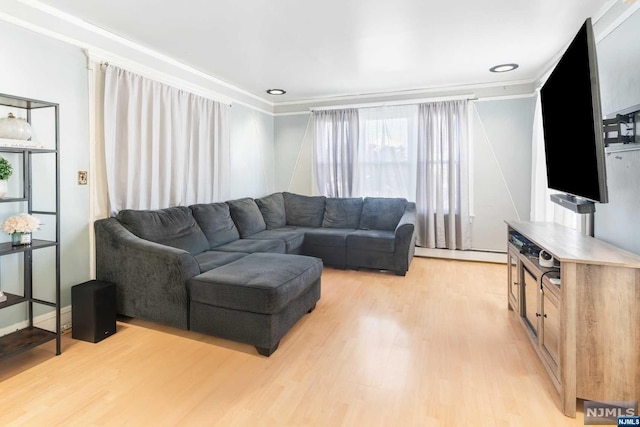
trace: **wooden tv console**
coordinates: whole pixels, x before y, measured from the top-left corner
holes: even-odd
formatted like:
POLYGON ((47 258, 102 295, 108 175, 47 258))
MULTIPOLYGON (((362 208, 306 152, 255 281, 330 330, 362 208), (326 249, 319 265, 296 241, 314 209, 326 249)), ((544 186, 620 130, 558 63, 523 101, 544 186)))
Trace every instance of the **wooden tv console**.
POLYGON ((564 415, 576 417, 576 399, 600 401, 640 401, 640 256, 634 254, 557 224, 520 221, 505 221, 508 229, 508 308, 515 313, 527 332, 538 355, 560 395, 564 415), (535 252, 543 249, 560 262, 557 268, 541 267, 535 252), (514 240, 514 232, 520 236, 514 240))

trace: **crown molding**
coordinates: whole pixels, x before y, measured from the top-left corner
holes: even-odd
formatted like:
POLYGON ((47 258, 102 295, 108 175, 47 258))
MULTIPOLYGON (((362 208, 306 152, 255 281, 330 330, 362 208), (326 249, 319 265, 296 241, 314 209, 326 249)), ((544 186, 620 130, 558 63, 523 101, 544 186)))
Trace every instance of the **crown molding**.
POLYGON ((514 81, 452 86, 434 87, 424 89, 377 93, 325 98, 317 98, 300 101, 293 101, 275 104, 275 115, 289 115, 310 110, 342 108, 347 108, 351 105, 380 105, 405 104, 455 99, 462 97, 466 97, 471 93, 478 98, 508 96, 532 93, 536 79, 514 81))
POLYGON ((459 100, 471 100, 476 99, 474 94, 463 94, 461 95, 456 95, 427 98, 414 98, 402 100, 373 102, 353 104, 343 104, 330 106, 314 107, 309 108, 312 111, 322 111, 340 109, 354 109, 363 108, 382 107, 393 106, 412 105, 433 102, 437 102, 459 100))
POLYGON ((134 61, 128 58, 118 56, 96 48, 85 49, 85 53, 90 63, 90 68, 92 63, 113 65, 127 70, 152 80, 205 97, 230 106, 235 101, 231 98, 214 91, 211 91, 189 82, 175 77, 169 74, 161 72, 153 68, 134 61))
MULTIPOLYGON (((73 27, 87 32, 105 41, 111 42, 136 52, 148 58, 154 59, 201 79, 227 89, 237 94, 259 102, 269 108, 263 109, 242 101, 236 97, 225 95, 208 88, 203 88, 204 92, 220 94, 219 98, 232 99, 234 103, 238 103, 272 114, 274 103, 268 100, 211 75, 198 70, 159 52, 138 44, 43 3, 37 0, 15 0, 15 2, 42 13, 47 17, 45 25, 29 21, 5 12, 0 12, 0 19, 10 22, 28 29, 79 47, 92 52, 100 52, 105 59, 115 58, 115 60, 122 60, 123 56, 81 39, 50 29, 56 27, 56 21, 61 21, 73 27)), ((137 61, 130 60, 131 65, 137 61)))
MULTIPOLYGON (((636 0, 633 3, 629 2, 631 4, 623 11, 618 15, 612 23, 597 33, 596 37, 596 43, 600 42, 621 25, 637 11, 640 9, 640 1, 636 0)), ((607 13, 616 2, 613 0, 613 4, 606 10, 607 13)), ((598 17, 598 19, 602 18, 606 14, 604 13, 598 17)))
POLYGON ((406 97, 408 100, 414 97, 437 93, 473 91, 479 89, 531 84, 537 79, 525 79, 503 82, 499 82, 468 84, 452 85, 434 86, 426 88, 401 90, 395 91, 366 93, 362 94, 348 95, 340 95, 328 97, 324 97, 310 98, 302 100, 279 102, 274 104, 275 107, 286 106, 315 104, 333 102, 350 102, 354 103, 360 100, 375 98, 400 97, 406 97))

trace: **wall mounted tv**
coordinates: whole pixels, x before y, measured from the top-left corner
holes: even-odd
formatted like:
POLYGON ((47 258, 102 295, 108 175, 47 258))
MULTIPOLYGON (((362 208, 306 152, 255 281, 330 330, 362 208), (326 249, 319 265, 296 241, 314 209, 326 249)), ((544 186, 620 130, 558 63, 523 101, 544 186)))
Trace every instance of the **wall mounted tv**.
POLYGON ((548 188, 569 194, 570 199, 578 198, 593 202, 608 203, 608 195, 606 179, 605 149, 600 97, 596 48, 591 19, 589 18, 584 23, 541 89, 541 100, 548 188))

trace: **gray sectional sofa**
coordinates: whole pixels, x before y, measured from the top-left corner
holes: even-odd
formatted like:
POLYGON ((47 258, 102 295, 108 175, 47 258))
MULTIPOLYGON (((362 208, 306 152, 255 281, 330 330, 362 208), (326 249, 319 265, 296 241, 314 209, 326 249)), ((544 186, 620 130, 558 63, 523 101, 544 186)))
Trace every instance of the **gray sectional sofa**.
POLYGON ((255 344, 261 354, 269 354, 277 348, 278 341, 303 313, 312 310, 320 296, 320 276, 323 264, 340 268, 367 268, 391 271, 400 275, 406 274, 414 254, 415 236, 415 204, 400 198, 337 198, 313 197, 284 192, 255 199, 249 198, 148 211, 123 210, 115 217, 95 221, 97 279, 115 282, 118 314, 145 319, 185 329, 191 329, 255 344), (261 339, 250 329, 227 333, 224 324, 235 325, 238 318, 264 329, 261 339), (246 300, 241 314, 218 313, 220 306, 227 310, 237 294, 237 300, 246 300), (257 270, 272 274, 271 282, 262 283, 257 270), (240 285, 252 287, 251 295, 243 294, 240 285), (286 283, 298 283, 293 290, 286 287, 286 283), (269 303, 256 303, 261 298, 269 303), (247 313, 255 318, 246 319, 247 313))

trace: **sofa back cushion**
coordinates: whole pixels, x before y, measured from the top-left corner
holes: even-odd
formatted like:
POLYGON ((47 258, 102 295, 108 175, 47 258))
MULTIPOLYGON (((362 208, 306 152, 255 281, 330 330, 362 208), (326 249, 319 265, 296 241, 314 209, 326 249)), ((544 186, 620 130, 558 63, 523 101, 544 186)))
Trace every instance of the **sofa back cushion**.
POLYGON ((386 198, 366 197, 364 199, 359 228, 366 230, 378 230, 391 231, 395 229, 404 213, 407 202, 406 198, 386 198))
POLYGON ((311 227, 321 227, 323 222, 326 196, 306 196, 285 192, 283 193, 287 225, 311 227))
POLYGON ((322 227, 333 228, 349 228, 354 229, 359 228, 360 220, 363 204, 363 200, 360 198, 327 198, 322 227))
POLYGON ((209 249, 209 244, 206 237, 196 222, 189 207, 172 207, 159 210, 134 210, 126 209, 119 212, 116 217, 127 229, 140 238, 161 244, 185 250, 193 254, 198 254, 209 249))
POLYGON ((275 193, 261 198, 255 199, 255 201, 261 212, 266 225, 267 229, 283 228, 286 224, 286 218, 284 200, 282 193, 275 193))
POLYGON ((214 248, 219 246, 239 239, 240 235, 231 216, 229 206, 223 202, 221 203, 199 204, 190 206, 196 221, 205 235, 209 243, 209 248, 214 248))
POLYGON ((238 230, 241 237, 245 238, 262 231, 266 230, 266 225, 262 215, 255 201, 251 198, 243 198, 226 202, 230 209, 231 216, 238 230))

